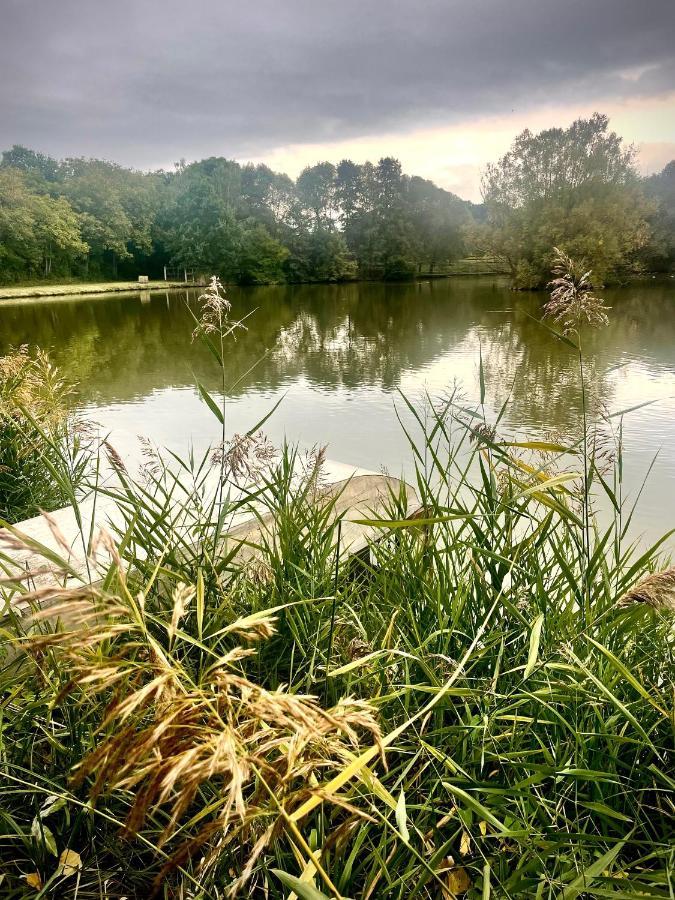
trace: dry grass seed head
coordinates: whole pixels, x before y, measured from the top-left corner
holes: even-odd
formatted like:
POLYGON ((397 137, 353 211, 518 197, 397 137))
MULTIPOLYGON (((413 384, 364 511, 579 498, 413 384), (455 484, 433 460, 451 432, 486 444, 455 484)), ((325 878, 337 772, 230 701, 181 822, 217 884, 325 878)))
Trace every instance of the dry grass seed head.
POLYGON ((256 433, 242 435, 236 434, 229 440, 214 449, 211 457, 213 465, 218 465, 222 467, 225 477, 248 483, 257 483, 276 457, 277 450, 261 430, 256 433))
POLYGON ((595 328, 608 326, 609 322, 607 314, 608 307, 604 303, 602 299, 593 295, 593 286, 590 280, 591 270, 585 271, 563 251, 554 247, 555 256, 552 274, 556 276, 548 285, 550 292, 550 299, 544 306, 544 316, 552 319, 561 326, 564 333, 577 332, 583 323, 595 328))
MULTIPOLYGON (((105 790, 128 791, 134 796, 125 827, 134 834, 160 806, 168 817, 159 843, 170 842, 180 832, 182 845, 174 851, 178 859, 188 844, 190 856, 224 835, 252 845, 249 858, 237 882, 240 886, 251 876, 256 857, 284 826, 276 803, 291 809, 304 801, 315 788, 315 772, 339 768, 352 759, 362 732, 379 743, 382 739, 373 708, 363 701, 344 699, 331 709, 324 709, 314 697, 289 694, 284 690, 268 691, 231 668, 252 652, 241 647, 230 650, 200 684, 195 684, 169 652, 153 645, 144 653, 139 652, 141 634, 122 602, 102 601, 109 618, 97 631, 96 627, 44 637, 60 655, 60 664, 70 677, 69 690, 78 687, 88 695, 113 693, 99 727, 100 742, 75 770, 75 785, 93 779, 90 791, 93 798, 105 790), (195 835, 183 834, 184 820, 207 785, 221 798, 214 806, 211 820, 195 835), (273 824, 260 834, 256 826, 262 814, 273 817, 273 824), (257 774, 264 774, 264 787, 257 774)), ((250 641, 262 639, 274 633, 274 616, 260 612, 231 623, 227 632, 250 641)), ((175 629, 193 594, 192 588, 182 585, 175 591, 171 627, 175 629)))
POLYGON ((193 332, 193 339, 201 333, 206 334, 217 333, 222 338, 229 336, 236 337, 236 331, 240 329, 246 330, 246 326, 240 321, 230 321, 229 316, 231 309, 231 304, 226 295, 224 287, 216 275, 211 277, 208 287, 204 293, 199 296, 198 300, 201 305, 201 314, 199 323, 193 332))
POLYGON ((626 606, 635 603, 645 603, 659 609, 675 612, 675 567, 649 575, 639 582, 630 590, 620 598, 619 605, 626 606))

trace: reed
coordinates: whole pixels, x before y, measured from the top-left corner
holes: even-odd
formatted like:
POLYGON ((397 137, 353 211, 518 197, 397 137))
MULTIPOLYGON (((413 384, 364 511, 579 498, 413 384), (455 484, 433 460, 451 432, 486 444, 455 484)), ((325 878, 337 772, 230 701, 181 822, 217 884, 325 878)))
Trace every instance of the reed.
POLYGON ((85 424, 70 411, 69 403, 74 387, 66 382, 44 352, 39 350, 32 353, 24 346, 0 359, 0 518, 15 522, 38 515, 41 510, 52 511, 69 503, 73 492, 79 490, 86 476, 91 456, 91 438, 85 424))

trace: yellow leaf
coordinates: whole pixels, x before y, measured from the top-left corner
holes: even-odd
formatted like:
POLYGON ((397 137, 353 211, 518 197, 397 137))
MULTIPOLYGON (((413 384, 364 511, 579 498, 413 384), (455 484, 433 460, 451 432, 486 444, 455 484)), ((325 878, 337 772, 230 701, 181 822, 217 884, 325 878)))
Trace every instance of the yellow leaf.
POLYGON ((460 855, 465 856, 469 854, 471 849, 471 841, 469 833, 463 830, 460 843, 460 855))
POLYGON ((485 836, 487 833, 487 822, 483 820, 482 819, 479 823, 479 829, 482 836, 485 836))
POLYGON ((59 860, 58 874, 67 877, 73 875, 82 867, 81 858, 79 854, 72 850, 66 849, 61 854, 59 860))
POLYGON ((35 872, 26 875, 25 879, 28 885, 32 887, 37 891, 41 890, 42 886, 42 880, 39 873, 35 872))
POLYGON ((454 900, 468 891, 472 884, 471 880, 465 868, 460 866, 450 869, 445 875, 445 883, 443 890, 444 900, 454 900))

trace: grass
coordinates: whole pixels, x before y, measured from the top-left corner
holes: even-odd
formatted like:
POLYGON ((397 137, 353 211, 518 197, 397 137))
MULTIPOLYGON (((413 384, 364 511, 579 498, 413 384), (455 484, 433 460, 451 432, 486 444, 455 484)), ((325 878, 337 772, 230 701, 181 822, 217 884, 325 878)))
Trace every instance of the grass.
POLYGON ((136 281, 125 281, 62 283, 46 284, 40 283, 24 286, 0 286, 0 299, 24 299, 29 298, 67 295, 72 296, 95 293, 123 292, 145 290, 164 290, 176 288, 185 288, 185 282, 168 282, 161 281, 150 281, 146 284, 140 284, 136 281))
POLYGON ((49 512, 69 504, 85 479, 91 458, 90 443, 83 425, 68 408, 72 387, 64 381, 45 353, 38 351, 31 355, 25 346, 0 358, 0 518, 15 522, 36 516, 42 511, 49 512))
MULTIPOLYGON (((0 676, 0 855, 4 897, 18 897, 299 897, 503 900, 510 898, 672 898, 675 890, 673 615, 667 604, 674 578, 634 586, 663 562, 660 543, 647 549, 628 540, 632 511, 622 498, 622 447, 619 433, 610 463, 595 457, 587 434, 565 445, 505 442, 483 413, 486 386, 481 376, 481 398, 471 407, 454 396, 419 407, 402 398, 418 424, 409 440, 421 515, 405 520, 406 491, 390 496, 386 514, 370 521, 380 537, 358 561, 336 554, 340 524, 331 513, 335 496, 317 499, 318 459, 297 483, 298 455, 288 447, 242 496, 226 489, 234 477, 227 456, 217 458, 225 487, 214 490, 211 459, 156 458, 144 481, 133 480, 120 466, 114 494, 126 517, 117 535, 99 537, 89 554, 98 558, 99 588, 70 582, 50 595, 51 613, 26 624, 8 612, 3 633, 7 655, 0 676), (232 518, 246 512, 275 522, 245 554, 225 538, 232 518), (601 526, 592 511, 593 486, 611 498, 614 516, 601 526)), ((20 594, 37 607, 44 594, 17 577, 2 584, 6 602, 20 594)), ((234 327, 221 307, 215 337, 234 327)), ((219 365, 222 344, 202 331, 219 365)), ((225 410, 210 396, 219 421, 225 410)))

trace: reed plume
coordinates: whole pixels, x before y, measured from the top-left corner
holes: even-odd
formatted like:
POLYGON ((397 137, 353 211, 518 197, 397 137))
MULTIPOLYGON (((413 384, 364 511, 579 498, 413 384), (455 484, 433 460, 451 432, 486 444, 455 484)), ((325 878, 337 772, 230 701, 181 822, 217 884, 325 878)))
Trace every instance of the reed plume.
POLYGON ((623 605, 629 605, 635 603, 645 603, 655 608, 675 612, 675 568, 670 568, 666 570, 648 575, 621 597, 619 603, 623 605))
POLYGON ((551 274, 557 276, 546 285, 550 290, 550 298, 544 307, 544 314, 562 327, 564 333, 577 332, 583 323, 595 328, 607 326, 609 322, 607 314, 608 307, 604 303, 602 299, 594 295, 590 269, 586 271, 562 250, 554 248, 555 256, 551 274))

